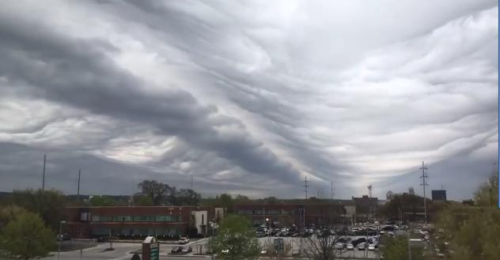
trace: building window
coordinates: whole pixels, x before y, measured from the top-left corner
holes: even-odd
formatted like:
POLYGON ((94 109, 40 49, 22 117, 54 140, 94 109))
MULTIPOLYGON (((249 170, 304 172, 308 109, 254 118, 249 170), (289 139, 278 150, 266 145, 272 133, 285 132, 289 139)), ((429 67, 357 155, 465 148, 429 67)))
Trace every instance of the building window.
POLYGON ((281 213, 281 211, 279 210, 268 210, 267 212, 266 210, 266 215, 280 215, 281 213))
POLYGON ((238 210, 238 214, 241 215, 252 215, 252 211, 250 210, 238 210))
MULTIPOLYGON (((253 214, 256 215, 263 215, 263 210, 255 210, 253 214)), ((266 213, 267 215, 267 210, 266 213)))

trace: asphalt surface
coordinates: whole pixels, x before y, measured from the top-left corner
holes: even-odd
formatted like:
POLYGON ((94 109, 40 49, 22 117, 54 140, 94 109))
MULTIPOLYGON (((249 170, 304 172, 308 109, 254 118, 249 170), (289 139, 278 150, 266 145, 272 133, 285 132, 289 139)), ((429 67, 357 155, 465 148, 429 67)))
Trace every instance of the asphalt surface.
MULTIPOLYGON (((142 246, 141 243, 122 243, 114 242, 112 243, 114 250, 110 251, 106 250, 110 245, 107 241, 102 243, 98 243, 96 246, 80 250, 65 252, 59 252, 61 253, 54 252, 52 256, 42 259, 47 260, 87 260, 85 259, 94 260, 107 260, 111 259, 116 260, 126 260, 131 259, 132 255, 131 252, 141 250, 142 246)), ((175 245, 165 244, 160 244, 160 259, 182 259, 186 260, 192 257, 194 259, 201 259, 205 257, 193 256, 191 252, 191 257, 181 256, 180 257, 167 255, 175 245)), ((202 239, 188 244, 186 245, 195 248, 197 244, 206 244, 206 239, 202 239)), ((207 256, 208 260, 211 256, 207 256)))
MULTIPOLYGON (((50 257, 43 259, 46 260, 105 260, 111 259, 116 260, 126 260, 131 259, 132 255, 131 252, 138 251, 142 247, 140 243, 120 243, 114 242, 113 245, 114 251, 109 251, 105 250, 109 247, 109 243, 100 243, 93 247, 81 250, 66 252, 61 252, 60 255, 56 252, 50 257)), ((188 260, 191 259, 211 259, 211 257, 206 255, 194 255, 199 249, 201 245, 204 249, 209 239, 202 239, 188 244, 187 245, 193 247, 193 252, 182 256, 168 255, 174 245, 160 244, 160 259, 188 260)), ((342 257, 346 259, 378 259, 378 251, 359 250, 355 248, 354 250, 344 251, 342 257)), ((300 248, 300 238, 285 237, 284 239, 287 243, 291 243, 293 248, 300 248)), ((273 243, 273 237, 265 238, 258 238, 262 246, 268 243, 273 243)), ((266 257, 262 257, 262 259, 266 259, 266 257)))

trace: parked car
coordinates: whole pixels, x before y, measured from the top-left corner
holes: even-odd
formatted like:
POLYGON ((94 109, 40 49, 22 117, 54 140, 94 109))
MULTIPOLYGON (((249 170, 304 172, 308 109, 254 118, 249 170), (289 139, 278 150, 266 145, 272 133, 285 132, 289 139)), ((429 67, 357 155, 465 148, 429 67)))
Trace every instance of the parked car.
POLYGON ((179 244, 185 244, 189 243, 189 239, 186 237, 180 237, 180 239, 176 242, 179 244))
POLYGON ((358 244, 357 247, 358 250, 365 250, 366 248, 366 242, 362 242, 358 244))
POLYGON ((262 255, 266 255, 267 253, 267 249, 263 248, 260 253, 262 255))
POLYGON ((57 241, 65 241, 70 240, 70 238, 69 234, 65 233, 66 234, 58 234, 57 237, 57 241))
POLYGON ((97 238, 97 242, 105 242, 109 241, 109 237, 107 236, 100 236, 98 237, 97 238))
POLYGON ((225 254, 229 253, 229 249, 226 249, 221 251, 222 254, 225 254))
POLYGON ((334 247, 335 249, 339 250, 344 249, 345 245, 345 244, 341 242, 337 242, 334 247))
POLYGON ((367 241, 366 238, 362 237, 363 238, 359 238, 351 241, 351 242, 356 248, 358 245, 359 244, 367 241))
POLYGON ((182 247, 178 246, 180 247, 172 247, 171 252, 171 254, 177 254, 182 252, 182 247))
POLYGON ((376 247, 376 245, 375 244, 371 244, 368 246, 368 250, 370 251, 374 251, 376 247))
POLYGON ((301 254, 300 249, 298 248, 293 248, 292 251, 292 256, 300 256, 301 254))
POLYGON ((348 243, 350 244, 347 244, 347 250, 353 250, 354 249, 354 245, 352 243, 348 243))
POLYGON ((188 253, 192 252, 192 247, 190 246, 182 246, 184 247, 179 247, 181 248, 181 252, 184 253, 188 253))

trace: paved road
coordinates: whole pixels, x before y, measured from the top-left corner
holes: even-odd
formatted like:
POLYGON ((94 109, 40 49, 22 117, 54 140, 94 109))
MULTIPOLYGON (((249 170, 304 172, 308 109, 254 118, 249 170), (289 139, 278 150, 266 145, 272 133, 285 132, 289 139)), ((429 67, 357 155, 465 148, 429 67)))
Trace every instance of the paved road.
MULTIPOLYGON (((43 258, 45 260, 81 260, 79 259, 86 260, 86 259, 93 260, 127 260, 131 259, 132 255, 130 252, 136 251, 141 249, 142 245, 139 243, 120 243, 114 242, 112 247, 116 250, 110 251, 105 250, 109 247, 109 243, 99 243, 97 246, 85 249, 80 252, 80 250, 73 251, 67 252, 61 252, 59 256, 56 251, 51 257, 43 258)), ((161 250, 160 254, 166 257, 161 257, 162 259, 167 258, 166 256, 175 245, 161 244, 160 246, 161 250)), ((203 239, 187 244, 194 248, 197 244, 205 244, 207 239, 203 239)), ((182 257, 178 257, 168 256, 168 259, 177 258, 186 260, 190 258, 182 257)), ((199 257, 194 256, 193 259, 204 259, 199 257)))
MULTIPOLYGON (((90 260, 127 260, 131 259, 132 255, 130 252, 136 251, 141 249, 141 244, 137 243, 117 243, 113 243, 114 251, 106 251, 105 249, 109 247, 109 243, 101 243, 94 247, 82 250, 81 255, 79 250, 68 252, 61 252, 59 258, 56 252, 52 257, 44 258, 44 260, 90 260)), ((197 256, 192 254, 181 256, 166 256, 174 245, 170 245, 162 244, 161 246, 160 259, 189 260, 211 259, 211 256, 197 256)), ((357 258, 378 259, 378 252, 374 251, 361 251, 357 249, 344 252, 343 257, 347 258, 357 258)), ((201 240, 189 243, 188 245, 192 246, 194 252, 196 252, 198 245, 206 245, 208 239, 203 239, 201 240)), ((294 248, 300 248, 300 238, 284 238, 290 242, 294 248)), ((260 241, 263 246, 266 243, 272 243, 273 238, 261 238, 260 241)))

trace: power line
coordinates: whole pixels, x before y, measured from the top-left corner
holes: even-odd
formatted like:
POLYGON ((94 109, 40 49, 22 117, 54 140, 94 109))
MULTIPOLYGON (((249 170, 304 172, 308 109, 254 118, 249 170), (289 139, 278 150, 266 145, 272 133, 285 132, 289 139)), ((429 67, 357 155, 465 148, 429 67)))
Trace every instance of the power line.
POLYGON ((423 186, 424 204, 424 216, 425 224, 427 224, 427 213, 426 196, 426 186, 428 186, 428 184, 426 180, 428 178, 426 170, 428 169, 425 165, 423 161, 422 162, 422 167, 420 168, 422 171, 422 175, 420 178, 422 179, 422 183, 419 185, 423 186))

